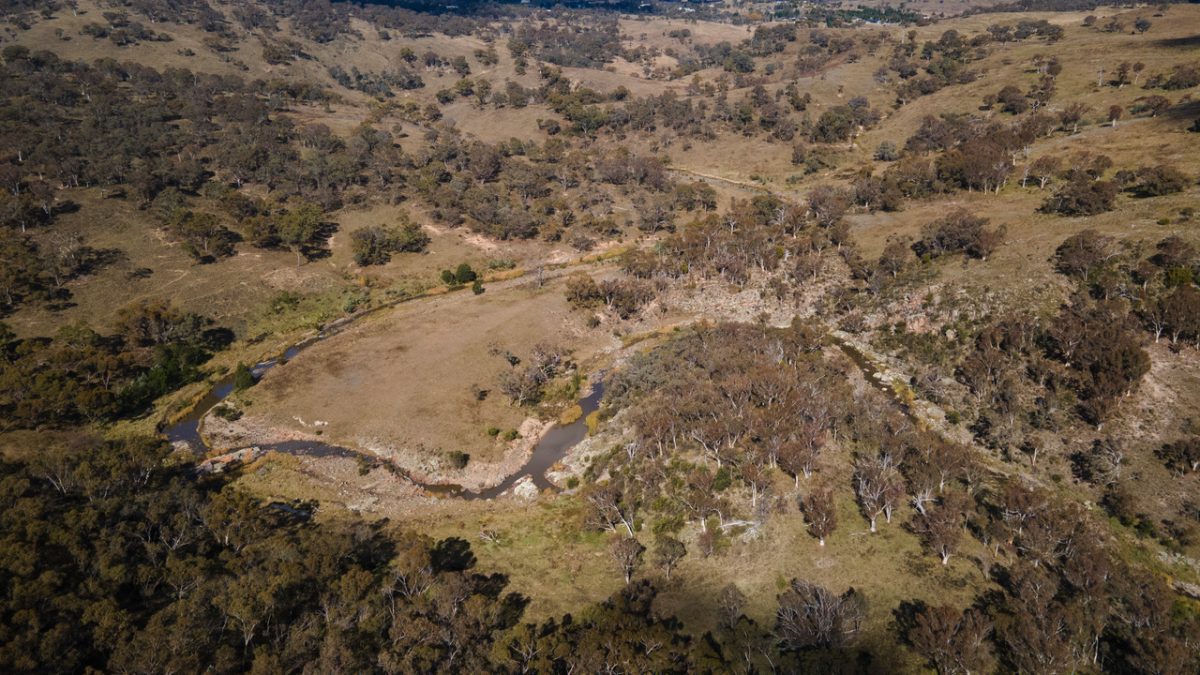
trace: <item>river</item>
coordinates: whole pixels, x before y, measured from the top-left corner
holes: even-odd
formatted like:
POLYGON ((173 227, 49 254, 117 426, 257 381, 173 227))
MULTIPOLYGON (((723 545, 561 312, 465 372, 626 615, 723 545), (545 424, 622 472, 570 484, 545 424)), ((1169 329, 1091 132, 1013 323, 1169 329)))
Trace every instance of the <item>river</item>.
MULTIPOLYGON (((583 414, 571 424, 552 426, 534 447, 526 464, 495 486, 477 491, 464 490, 460 485, 423 483, 395 467, 411 482, 434 495, 470 500, 495 498, 512 488, 520 480, 529 477, 538 491, 559 489, 544 476, 568 451, 588 435, 586 417, 598 409, 604 390, 602 378, 597 378, 587 395, 579 401, 583 414)), ((185 417, 167 428, 164 434, 173 445, 185 444, 200 457, 209 449, 203 438, 201 427, 203 418, 234 391, 233 374, 219 379, 185 417)), ((317 441, 294 440, 256 446, 263 450, 308 457, 375 458, 351 449, 317 441)), ((338 332, 351 322, 346 321, 333 328, 328 329, 287 349, 281 357, 257 363, 251 369, 257 380, 270 370, 294 358, 304 349, 338 332)))

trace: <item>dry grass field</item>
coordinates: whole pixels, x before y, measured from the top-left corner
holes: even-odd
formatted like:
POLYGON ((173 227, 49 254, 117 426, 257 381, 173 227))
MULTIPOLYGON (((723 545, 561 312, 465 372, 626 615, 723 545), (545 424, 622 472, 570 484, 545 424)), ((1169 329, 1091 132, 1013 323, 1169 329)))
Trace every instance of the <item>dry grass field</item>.
POLYGON ((63 216, 62 225, 82 235, 91 247, 122 250, 123 255, 113 264, 71 285, 72 299, 66 307, 28 306, 7 319, 14 330, 23 335, 45 334, 65 322, 81 321, 103 328, 112 318, 114 296, 122 305, 153 297, 167 300, 186 310, 203 314, 243 335, 255 335, 273 323, 267 309, 272 299, 284 292, 307 296, 321 296, 371 288, 412 291, 439 284, 439 271, 466 262, 484 271, 491 260, 506 260, 519 264, 552 254, 552 250, 532 243, 484 243, 464 230, 429 229, 432 241, 424 253, 395 255, 388 265, 360 268, 352 260, 350 233, 364 226, 396 224, 402 207, 378 206, 340 211, 336 216, 339 229, 328 241, 329 255, 296 265, 294 254, 284 250, 259 249, 243 244, 238 255, 207 265, 196 264, 150 215, 133 207, 128 201, 90 199, 80 213, 63 216), (132 274, 139 269, 150 269, 148 276, 132 274))
MULTIPOLYGON (((476 296, 463 292, 408 303, 359 324, 337 338, 308 349, 284 367, 272 371, 245 396, 246 416, 278 430, 281 436, 321 429, 323 440, 363 450, 408 465, 453 449, 468 452, 475 463, 497 462, 505 452, 506 444, 485 434, 486 428, 519 429, 528 413, 510 404, 498 388, 498 377, 510 367, 503 357, 506 350, 525 360, 538 342, 559 345, 571 351, 573 359, 583 364, 614 339, 597 331, 587 331, 562 298, 562 282, 556 280, 539 289, 531 278, 515 286, 504 287, 476 296), (489 391, 484 400, 477 400, 473 388, 489 391)), ((257 437, 248 441, 263 444, 271 439, 257 437)))

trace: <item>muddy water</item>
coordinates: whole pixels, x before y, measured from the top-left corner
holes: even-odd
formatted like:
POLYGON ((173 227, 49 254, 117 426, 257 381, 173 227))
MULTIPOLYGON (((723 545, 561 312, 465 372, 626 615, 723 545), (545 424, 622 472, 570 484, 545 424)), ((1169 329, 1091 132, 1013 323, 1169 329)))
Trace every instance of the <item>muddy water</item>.
POLYGON ((530 477, 538 491, 559 489, 545 477, 545 473, 565 456, 568 451, 586 437, 588 432, 586 417, 598 409, 604 390, 603 382, 599 381, 593 385, 591 393, 578 402, 584 412, 577 421, 565 426, 555 425, 536 444, 527 463, 497 485, 477 492, 467 491, 456 485, 425 485, 418 483, 427 490, 436 494, 467 499, 491 499, 504 493, 525 477, 530 477))
MULTIPOLYGON (((563 457, 568 450, 585 438, 588 432, 586 421, 587 415, 597 410, 604 391, 603 381, 597 381, 592 387, 591 393, 579 401, 584 414, 572 424, 552 427, 535 446, 528 461, 517 471, 508 476, 496 486, 478 491, 468 491, 455 484, 424 484, 405 474, 410 481, 434 495, 472 500, 495 498, 510 489, 520 480, 529 477, 538 490, 557 489, 544 474, 563 457)), ((208 449, 201 432, 201 422, 205 415, 233 392, 233 374, 220 379, 197 404, 190 413, 164 432, 169 442, 186 444, 199 456, 204 454, 208 449)), ((292 455, 325 458, 359 458, 365 455, 350 449, 316 441, 284 441, 279 443, 259 445, 263 450, 279 452, 292 455)), ((251 369, 256 378, 261 378, 269 370, 293 358, 305 348, 335 333, 337 329, 329 329, 290 348, 279 358, 257 363, 251 369)))
POLYGON ((911 409, 909 405, 902 401, 893 389, 879 377, 879 372, 867 357, 851 344, 833 335, 829 336, 833 341, 850 359, 861 372, 868 384, 888 396, 900 409, 905 416, 912 422, 917 423, 918 419, 911 409))
MULTIPOLYGON (((208 448, 202 437, 200 430, 201 421, 205 415, 234 391, 233 373, 217 381, 205 396, 198 401, 187 415, 166 429, 164 433, 168 441, 173 444, 184 443, 199 456, 204 454, 208 448)), ((283 361, 292 359, 305 347, 324 338, 327 335, 323 332, 316 337, 301 343, 286 350, 281 358, 260 362, 251 367, 252 372, 258 380, 269 370, 283 361)))

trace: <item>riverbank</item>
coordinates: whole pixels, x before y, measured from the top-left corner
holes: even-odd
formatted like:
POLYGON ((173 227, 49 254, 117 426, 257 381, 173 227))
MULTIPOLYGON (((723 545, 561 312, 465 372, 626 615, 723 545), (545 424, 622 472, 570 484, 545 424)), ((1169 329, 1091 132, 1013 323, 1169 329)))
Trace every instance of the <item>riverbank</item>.
MULTIPOLYGON (((553 427, 553 423, 530 417, 525 419, 518 429, 519 437, 506 443, 506 449, 497 462, 468 461, 466 468, 450 467, 445 457, 393 446, 384 446, 366 439, 362 443, 344 446, 330 444, 321 434, 273 426, 259 419, 245 417, 235 420, 226 420, 214 414, 205 418, 206 441, 216 454, 225 456, 242 448, 255 447, 307 458, 329 458, 346 453, 361 457, 360 465, 384 464, 406 476, 419 487, 451 492, 461 490, 476 492, 493 488, 507 480, 529 462, 537 445, 553 427)), ((319 429, 322 420, 313 420, 313 424, 319 429)))

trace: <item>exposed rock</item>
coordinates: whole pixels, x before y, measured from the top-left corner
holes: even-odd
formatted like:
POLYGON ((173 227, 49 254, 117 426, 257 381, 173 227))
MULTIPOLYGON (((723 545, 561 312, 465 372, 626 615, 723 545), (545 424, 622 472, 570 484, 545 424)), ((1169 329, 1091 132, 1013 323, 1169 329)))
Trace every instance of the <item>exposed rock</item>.
POLYGON ((257 446, 252 446, 205 460, 197 466, 197 473, 221 473, 231 466, 248 462, 263 456, 267 452, 257 446))
POLYGON ((514 496, 529 501, 535 500, 540 492, 530 476, 525 476, 518 480, 510 490, 510 493, 514 496))
POLYGON ((1174 582, 1174 587, 1176 591, 1187 596, 1200 601, 1200 585, 1179 581, 1178 580, 1174 582))

